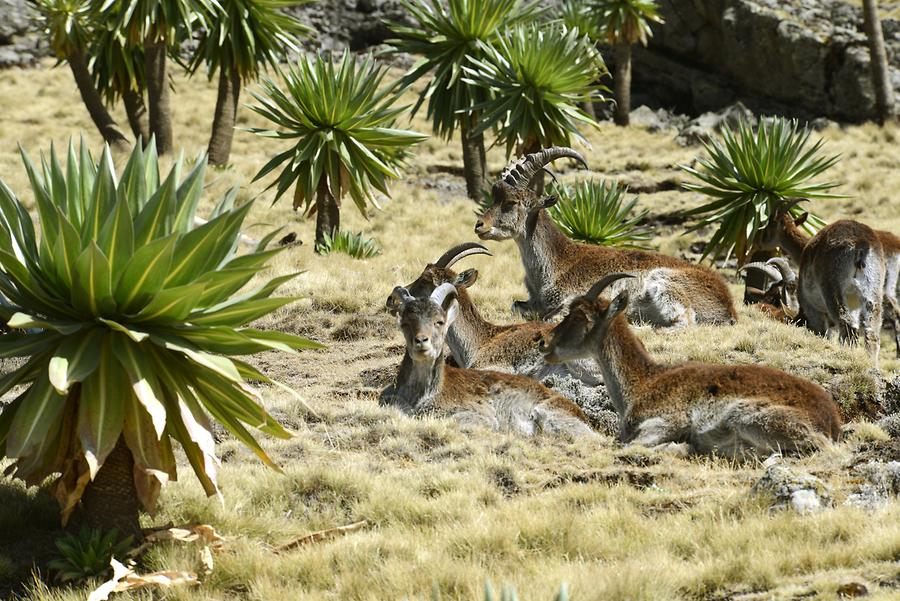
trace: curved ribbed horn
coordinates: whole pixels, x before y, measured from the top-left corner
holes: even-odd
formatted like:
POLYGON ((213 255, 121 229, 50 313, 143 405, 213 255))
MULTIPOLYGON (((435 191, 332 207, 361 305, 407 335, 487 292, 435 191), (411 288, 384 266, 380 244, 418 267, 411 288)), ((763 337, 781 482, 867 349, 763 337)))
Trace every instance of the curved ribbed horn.
POLYGON ((456 245, 447 251, 434 263, 437 267, 446 268, 450 267, 460 260, 471 255, 481 254, 493 256, 484 245, 473 242, 456 245))
POLYGON ((631 278, 635 278, 635 275, 627 273, 618 272, 616 273, 608 274, 602 278, 591 287, 585 296, 590 299, 594 300, 598 298, 602 292, 614 282, 620 279, 631 278))
POLYGON ((775 266, 781 275, 786 284, 791 284, 795 282, 797 278, 787 259, 783 257, 774 257, 767 260, 766 264, 775 266))
POLYGON ((456 289, 454 285, 450 283, 443 283, 434 290, 430 295, 430 299, 438 305, 442 307, 445 299, 450 293, 456 294, 456 289))
POLYGON ((778 203, 777 208, 777 212, 781 214, 785 214, 789 212, 793 207, 798 205, 804 202, 809 202, 809 199, 804 197, 794 197, 796 198, 786 199, 778 203))
POLYGON ((772 284, 776 284, 780 282, 784 279, 780 271, 776 268, 769 264, 761 262, 753 262, 744 265, 738 269, 738 273, 749 270, 756 270, 762 272, 770 279, 772 284))
POLYGON ((550 147, 517 159, 509 163, 500 176, 504 182, 514 187, 521 188, 527 187, 537 172, 556 159, 565 157, 572 158, 578 161, 586 168, 588 167, 586 160, 579 152, 567 147, 550 147))

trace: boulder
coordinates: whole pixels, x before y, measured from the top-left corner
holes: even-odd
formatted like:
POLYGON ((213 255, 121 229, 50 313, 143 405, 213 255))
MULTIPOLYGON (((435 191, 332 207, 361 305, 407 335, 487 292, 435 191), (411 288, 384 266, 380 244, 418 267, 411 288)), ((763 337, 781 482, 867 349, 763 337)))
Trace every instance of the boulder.
POLYGON ((766 470, 761 479, 755 483, 751 490, 751 494, 767 497, 771 500, 771 509, 776 510, 791 509, 802 514, 818 512, 832 505, 832 497, 830 491, 824 482, 814 476, 796 471, 782 462, 779 456, 775 455, 765 462, 766 470))

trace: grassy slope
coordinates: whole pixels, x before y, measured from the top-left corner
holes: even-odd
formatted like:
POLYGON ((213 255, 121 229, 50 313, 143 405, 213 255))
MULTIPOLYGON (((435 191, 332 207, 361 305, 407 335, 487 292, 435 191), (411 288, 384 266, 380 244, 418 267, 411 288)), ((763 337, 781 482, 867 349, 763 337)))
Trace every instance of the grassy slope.
MULTIPOLYGON (((462 179, 443 172, 462 164, 458 145, 432 139, 422 145, 406 179, 394 186, 394 198, 365 222, 348 203, 343 226, 376 236, 386 252, 364 263, 341 256, 317 258, 311 252, 312 224, 296 220, 286 199, 270 210, 271 194, 249 180, 278 144, 239 132, 235 139, 232 169, 210 173, 208 203, 231 185, 242 185, 242 198, 261 196, 250 221, 288 225, 306 243, 281 255, 275 271, 308 270, 284 291, 310 297, 266 320, 265 325, 309 335, 330 345, 326 351, 304 353, 298 361, 271 353, 256 360, 263 369, 299 390, 315 410, 314 415, 280 391, 267 390, 273 412, 300 434, 293 442, 266 442, 287 473, 283 476, 266 470, 231 440, 222 441, 224 503, 205 499, 185 465, 180 482, 166 489, 155 522, 198 520, 215 524, 231 541, 202 588, 171 593, 176 599, 393 599, 426 596, 435 582, 448 598, 477 598, 485 578, 514 583, 526 599, 548 599, 560 581, 568 581, 576 598, 636 599, 715 598, 715 591, 763 591, 783 599, 810 589, 829 599, 838 585, 851 579, 884 580, 876 596, 887 599, 900 579, 895 562, 900 555, 900 508, 895 505, 875 515, 844 507, 811 517, 771 513, 745 493, 762 471, 758 465, 731 466, 722 461, 675 459, 616 448, 546 440, 525 441, 485 432, 461 433, 446 421, 412 420, 376 405, 377 391, 389 381, 401 356, 401 338, 381 308, 392 285, 410 280, 449 245, 472 239, 473 205, 465 199, 462 179), (269 549, 300 534, 363 519, 371 526, 345 538, 276 557, 269 549)), ((640 333, 653 353, 668 360, 762 362, 810 377, 830 387, 848 410, 877 384, 864 353, 825 341, 796 328, 770 323, 753 310, 741 309, 741 322, 733 328, 700 328, 674 334, 640 333)), ((5 107, 0 140, 0 172, 4 181, 28 200, 26 180, 14 148, 20 140, 32 154, 83 132, 95 148, 98 143, 66 69, 0 72, 0 106, 5 107)), ((828 219, 849 215, 882 228, 900 232, 898 128, 863 127, 826 129, 827 148, 846 157, 832 175, 844 181, 853 200, 820 203, 814 208, 828 219)), ((589 135, 594 148, 586 153, 595 173, 635 184, 679 177, 676 165, 692 160, 697 148, 680 148, 669 136, 605 125, 589 135)), ((0 580, 19 574, 33 552, 41 556, 39 541, 51 536, 54 508, 3 482, 0 521, 0 580)), ((496 256, 468 260, 482 272, 473 296, 490 318, 507 322, 511 300, 524 297, 519 259, 513 243, 489 243, 496 256)), ((176 80, 176 139, 190 157, 204 148, 216 91, 205 82, 176 80)), ((889 445, 870 427, 835 449, 798 462, 835 486, 838 501, 854 487, 846 466, 860 449, 881 453, 889 445)), ((148 568, 197 568, 196 556, 182 549, 158 548, 148 557, 148 568)), ((642 196, 641 203, 656 214, 694 205, 699 198, 677 191, 642 196)), ((663 251, 678 254, 698 239, 667 228, 655 240, 663 251)), ((894 374, 900 369, 886 334, 881 368, 894 374)), ((33 598, 77 598, 84 593, 35 591, 33 598)), ((491 168, 502 168, 502 155, 490 152, 491 168)), ((240 125, 262 124, 244 110, 240 125)), ((565 180, 576 176, 561 165, 565 180)), ((419 117, 413 127, 428 131, 419 117)))

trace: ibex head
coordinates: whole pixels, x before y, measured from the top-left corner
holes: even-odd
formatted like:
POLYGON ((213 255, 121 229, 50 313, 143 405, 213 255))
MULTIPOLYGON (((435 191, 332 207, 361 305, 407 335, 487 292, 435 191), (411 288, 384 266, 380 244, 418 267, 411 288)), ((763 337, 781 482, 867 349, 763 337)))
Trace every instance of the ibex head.
POLYGON ((774 257, 765 262, 757 262, 749 263, 741 267, 739 271, 757 271, 765 274, 766 282, 764 289, 748 289, 752 296, 756 296, 760 301, 769 303, 780 307, 789 319, 795 319, 799 313, 798 278, 785 257, 774 257))
POLYGON ((798 217, 793 217, 789 210, 799 203, 809 200, 804 198, 782 202, 776 209, 774 214, 770 217, 766 226, 756 237, 754 245, 755 250, 772 250, 784 246, 787 236, 799 234, 799 229, 810 215, 806 211, 798 217))
POLYGON ((592 346, 604 339, 613 320, 627 308, 629 299, 627 290, 623 290, 611 301, 600 297, 601 293, 615 281, 625 278, 631 278, 636 276, 626 273, 614 273, 601 278, 585 295, 572 300, 567 314, 560 324, 539 338, 538 344, 540 352, 544 355, 545 361, 552 364, 586 358, 592 356, 592 346))
POLYGON ((428 264, 418 278, 407 286, 401 287, 396 287, 386 301, 386 309, 393 315, 397 315, 402 305, 402 299, 398 295, 398 290, 405 290, 414 297, 428 297, 439 285, 447 283, 460 287, 466 288, 474 284, 478 276, 477 270, 469 269, 458 274, 450 268, 459 261, 468 256, 480 254, 492 256, 486 247, 478 243, 469 242, 455 246, 447 251, 436 261, 428 264))
POLYGON ((483 240, 501 240, 514 238, 524 233, 527 216, 533 211, 551 206, 558 200, 553 196, 540 198, 529 186, 533 178, 552 161, 564 157, 574 158, 587 168, 587 163, 583 156, 571 148, 561 147, 551 147, 525 156, 510 163, 502 172, 500 178, 492 187, 492 204, 476 222, 475 233, 483 240))
POLYGON ((411 295, 409 291, 401 287, 395 288, 395 293, 402 303, 399 312, 399 323, 405 338, 407 353, 413 361, 435 361, 440 357, 443 351, 446 334, 458 313, 458 305, 456 289, 452 284, 445 283, 437 287, 429 297, 417 298, 411 295))

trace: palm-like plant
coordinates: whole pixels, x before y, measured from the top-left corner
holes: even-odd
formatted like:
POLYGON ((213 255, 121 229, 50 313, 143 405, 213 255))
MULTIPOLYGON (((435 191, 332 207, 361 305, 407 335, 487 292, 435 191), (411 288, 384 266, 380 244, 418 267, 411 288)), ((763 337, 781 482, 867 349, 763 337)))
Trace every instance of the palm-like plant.
POLYGON ((207 27, 210 15, 214 14, 219 5, 217 0, 90 0, 96 13, 106 21, 106 27, 122 36, 129 48, 143 47, 149 109, 149 125, 151 134, 155 137, 158 153, 165 154, 171 152, 174 146, 169 83, 167 75, 167 55, 170 48, 174 48, 184 39, 189 36, 194 26, 207 27))
MULTIPOLYGON (((729 256, 734 252, 740 262, 744 261, 758 234, 764 229, 775 212, 785 205, 785 200, 797 198, 842 198, 829 192, 840 184, 833 182, 813 182, 839 160, 838 156, 827 157, 822 154, 823 139, 809 145, 810 131, 793 120, 778 118, 769 123, 763 122, 754 134, 751 125, 741 122, 735 131, 728 127, 722 129, 722 141, 711 139, 704 143, 707 156, 698 158, 698 168, 683 167, 697 182, 684 184, 685 188, 711 197, 710 201, 686 213, 703 217, 691 231, 713 225, 718 227, 705 249, 704 256, 729 256)), ((825 222, 811 214, 803 226, 809 234, 814 234, 825 222)), ((804 210, 794 204, 788 211, 798 217, 804 210)))
POLYGON ((128 138, 108 112, 92 80, 87 63, 88 47, 91 36, 90 0, 32 0, 37 12, 41 28, 48 37, 50 47, 57 59, 68 63, 83 101, 94 123, 106 142, 112 146, 122 149, 129 147, 128 138))
POLYGON ((285 162, 285 167, 269 187, 276 187, 276 201, 294 185, 293 203, 295 210, 303 205, 307 214, 316 213, 316 249, 323 250, 327 235, 334 236, 340 225, 339 202, 348 193, 362 214, 366 215, 367 203, 379 207, 374 196, 375 191, 388 195, 387 180, 398 178, 409 147, 428 138, 420 133, 394 128, 397 116, 407 110, 406 106, 394 106, 403 90, 401 80, 381 87, 387 68, 375 63, 371 56, 366 56, 358 64, 346 50, 338 65, 320 55, 291 64, 283 75, 285 90, 269 78, 263 81, 263 94, 251 93, 260 104, 249 107, 276 125, 276 130, 253 128, 249 130, 258 135, 293 141, 293 146, 272 158, 256 175, 254 181, 263 178, 285 162))
POLYGON ((392 25, 392 29, 400 38, 390 42, 397 51, 422 56, 421 60, 404 76, 404 84, 408 85, 428 75, 429 80, 413 109, 414 114, 427 99, 427 116, 432 122, 434 133, 446 139, 450 139, 458 126, 460 131, 468 196, 476 201, 480 200, 482 190, 486 188, 486 160, 483 132, 474 132, 479 113, 470 109, 485 98, 485 91, 466 82, 463 77, 463 68, 470 58, 484 58, 486 48, 496 43, 498 33, 507 27, 534 20, 541 12, 536 1, 524 3, 519 0, 450 0, 446 3, 435 0, 401 0, 401 4, 415 22, 415 26, 392 25))
POLYGON ((143 140, 145 145, 150 139, 149 123, 144 96, 146 85, 144 52, 142 47, 129 45, 119 31, 107 29, 103 22, 99 20, 94 28, 90 43, 90 57, 89 66, 95 86, 108 106, 113 106, 121 98, 123 102, 128 120, 135 139, 143 140))
POLYGON ((616 102, 614 120, 617 125, 629 125, 630 103, 630 95, 632 71, 632 46, 638 42, 646 46, 648 39, 652 34, 650 22, 662 23, 663 20, 659 13, 659 8, 655 0, 595 0, 594 9, 598 16, 601 30, 609 42, 615 49, 614 93, 616 102))
POLYGON ((309 28, 284 12, 283 9, 308 3, 313 0, 220 0, 220 7, 201 39, 190 65, 191 73, 205 63, 210 80, 219 70, 218 94, 208 151, 209 163, 222 166, 228 164, 242 83, 257 79, 261 67, 270 66, 275 68, 289 50, 300 51, 295 43, 296 36, 309 33, 309 28))
POLYGON ((555 186, 553 192, 559 199, 549 210, 550 215, 564 233, 572 239, 596 245, 644 248, 651 235, 650 229, 639 224, 647 216, 648 210, 632 215, 637 199, 626 200, 627 188, 619 187, 615 181, 579 181, 572 189, 562 186, 555 186))
MULTIPOLYGON (((602 98, 603 87, 597 83, 606 70, 603 59, 590 40, 578 31, 558 24, 543 27, 533 24, 509 30, 500 35, 496 47, 486 49, 486 60, 472 59, 467 67, 465 81, 488 92, 490 97, 472 107, 483 115, 474 132, 481 133, 492 127, 497 127, 497 144, 505 144, 508 157, 518 146, 518 154, 533 152, 543 147, 559 145, 571 146, 573 136, 586 143, 579 130, 580 125, 597 125, 580 107, 582 103, 602 98)), ((536 178, 540 189, 542 179, 536 178)))
MULTIPOLYGON (((568 29, 577 29, 586 36, 596 45, 603 37, 599 21, 589 2, 582 0, 563 0, 559 7, 559 19, 568 29)), ((592 118, 596 118, 593 101, 589 101, 582 104, 583 110, 592 118)))
POLYGON ((245 380, 272 381, 236 356, 274 349, 289 351, 318 345, 300 337, 245 326, 294 299, 270 297, 277 287, 296 274, 279 277, 247 292, 238 293, 278 250, 264 250, 270 236, 255 251, 236 257, 241 225, 251 206, 234 207, 237 189, 226 194, 206 224, 192 228, 203 187, 205 161, 202 156, 182 180, 180 159, 162 182, 152 144, 146 152, 137 144, 118 179, 107 147, 97 163, 82 144, 79 152, 71 145, 62 163, 53 150, 38 169, 23 151, 22 156, 36 204, 40 236, 27 209, 0 180, 0 290, 10 303, 0 309, 6 326, 16 331, 0 338, 0 357, 28 358, 20 367, 0 378, 0 394, 25 387, 0 414, 0 457, 12 458, 11 473, 33 486, 53 474, 60 474, 51 489, 61 506, 64 523, 80 501, 89 525, 111 527, 139 539, 138 505, 152 512, 162 484, 177 477, 172 445, 179 443, 207 494, 217 494, 215 450, 209 414, 271 466, 276 466, 247 429, 248 425, 280 438, 291 436, 262 408, 260 396, 245 380))

